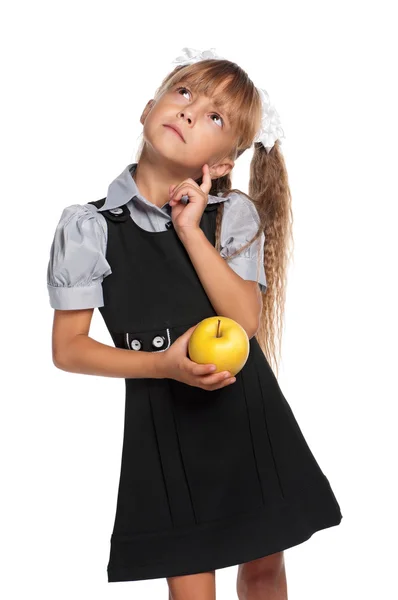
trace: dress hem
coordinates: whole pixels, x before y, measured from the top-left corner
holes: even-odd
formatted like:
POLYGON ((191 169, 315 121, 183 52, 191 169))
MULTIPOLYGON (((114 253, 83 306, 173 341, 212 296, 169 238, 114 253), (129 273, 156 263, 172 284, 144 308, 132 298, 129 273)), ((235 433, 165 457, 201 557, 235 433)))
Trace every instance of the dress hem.
POLYGON ((183 530, 179 529, 128 536, 111 535, 111 554, 107 569, 108 582, 130 581, 171 577, 210 571, 244 563, 293 547, 310 539, 315 532, 338 525, 343 517, 328 480, 325 476, 325 485, 309 485, 298 495, 296 490, 290 502, 286 499, 277 504, 263 505, 255 510, 218 521, 208 522, 183 530))

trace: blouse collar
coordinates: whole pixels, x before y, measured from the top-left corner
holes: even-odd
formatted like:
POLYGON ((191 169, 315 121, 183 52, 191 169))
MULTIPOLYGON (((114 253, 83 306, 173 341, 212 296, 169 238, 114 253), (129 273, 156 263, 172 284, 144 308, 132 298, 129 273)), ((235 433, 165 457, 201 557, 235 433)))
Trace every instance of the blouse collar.
MULTIPOLYGON (((106 199, 99 211, 110 210, 120 207, 128 203, 133 198, 135 198, 141 202, 146 204, 155 209, 163 211, 164 206, 169 206, 168 202, 161 208, 150 202, 140 194, 136 183, 132 176, 136 168, 138 163, 130 163, 117 178, 112 181, 108 188, 106 199)), ((228 198, 208 194, 208 204, 224 201, 228 198)))

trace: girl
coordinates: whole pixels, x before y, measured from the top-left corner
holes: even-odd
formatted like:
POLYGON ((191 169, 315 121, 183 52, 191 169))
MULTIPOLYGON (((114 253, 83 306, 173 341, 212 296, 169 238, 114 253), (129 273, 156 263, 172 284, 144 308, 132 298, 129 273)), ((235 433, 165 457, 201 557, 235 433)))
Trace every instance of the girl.
POLYGON ((184 49, 185 56, 163 82, 142 113, 143 141, 136 160, 110 184, 106 198, 65 208, 54 236, 48 268, 48 289, 55 314, 53 330, 53 361, 58 368, 73 372, 125 378, 126 389, 123 449, 117 503, 107 571, 109 582, 167 577, 171 600, 215 599, 215 569, 238 564, 237 592, 240 599, 287 597, 283 550, 308 540, 314 532, 339 524, 343 516, 328 480, 316 461, 279 386, 271 364, 278 365, 274 339, 281 336, 288 245, 291 235, 291 208, 287 174, 280 148, 281 129, 264 90, 257 89, 241 67, 213 53, 184 49), (190 360, 186 353, 190 336, 201 319, 219 314, 236 320, 248 333, 250 348, 248 360, 236 377, 190 360), (248 195, 231 187, 231 172, 238 157, 254 143, 248 195), (88 336, 94 307, 98 306, 116 348, 97 342, 88 336))

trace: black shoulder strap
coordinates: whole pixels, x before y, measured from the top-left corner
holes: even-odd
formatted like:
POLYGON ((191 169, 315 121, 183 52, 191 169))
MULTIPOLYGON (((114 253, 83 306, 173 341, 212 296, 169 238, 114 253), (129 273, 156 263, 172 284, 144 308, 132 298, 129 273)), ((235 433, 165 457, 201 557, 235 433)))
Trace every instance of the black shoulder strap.
MULTIPOLYGON (((101 211, 101 214, 107 219, 111 220, 115 222, 122 222, 127 221, 130 216, 130 212, 126 204, 125 205, 113 209, 101 211)), ((101 208, 105 202, 106 198, 102 198, 102 199, 95 201, 88 202, 90 204, 94 204, 97 208, 101 208)))
POLYGON ((211 212, 215 210, 217 210, 218 206, 219 206, 220 202, 215 203, 207 204, 207 205, 204 210, 204 212, 211 212))
POLYGON ((104 203, 106 199, 106 197, 103 198, 96 201, 87 202, 89 203, 87 204, 92 204, 96 206, 97 208, 101 208, 101 207, 104 203))

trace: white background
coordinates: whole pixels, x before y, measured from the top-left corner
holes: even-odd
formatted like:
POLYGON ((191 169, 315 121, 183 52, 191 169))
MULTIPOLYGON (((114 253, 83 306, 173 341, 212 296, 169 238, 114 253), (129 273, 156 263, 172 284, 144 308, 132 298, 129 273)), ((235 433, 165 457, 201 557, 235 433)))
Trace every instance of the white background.
MULTIPOLYGON (((54 368, 51 353, 52 312, 46 290, 46 272, 53 235, 64 206, 103 198, 111 181, 134 159, 142 128, 138 117, 183 46, 202 49, 214 47, 218 53, 242 65, 257 86, 266 88, 280 115, 286 138, 282 143, 293 199, 295 249, 289 273, 280 385, 313 452, 331 484, 342 509, 343 521, 339 526, 316 532, 310 540, 285 552, 289 599, 316 600, 392 598, 396 592, 394 551, 397 533, 396 455, 396 426, 397 250, 397 148, 396 29, 391 2, 244 2, 237 4, 214 2, 157 4, 125 2, 36 2, 3 4, 0 16, 1 74, 1 246, 3 338, 1 424, 2 489, 1 500, 1 596, 8 600, 37 596, 44 599, 168 598, 166 579, 108 584, 106 570, 119 474, 123 432, 124 380, 73 374, 54 368)), ((236 565, 217 571, 217 599, 235 599, 236 565)), ((235 165, 233 186, 247 191, 251 154, 248 150, 235 165)), ((101 342, 113 345, 99 312, 95 311, 90 335, 101 342)))

